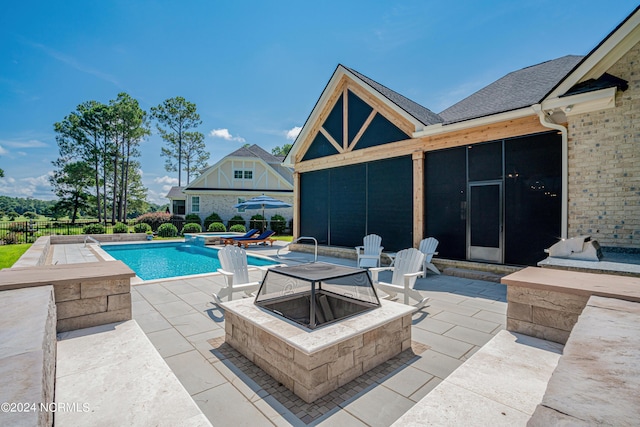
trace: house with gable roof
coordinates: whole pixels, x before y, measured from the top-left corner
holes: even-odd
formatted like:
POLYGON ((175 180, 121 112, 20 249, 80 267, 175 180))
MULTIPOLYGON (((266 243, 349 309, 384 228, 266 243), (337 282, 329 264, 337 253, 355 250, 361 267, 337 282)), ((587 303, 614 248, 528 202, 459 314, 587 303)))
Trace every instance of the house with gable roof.
POLYGON ((569 55, 514 71, 437 114, 353 69, 338 65, 284 162, 295 169, 294 236, 315 236, 323 245, 351 247, 361 244, 364 234, 381 234, 385 251, 417 246, 423 237, 434 236, 440 241, 439 256, 444 258, 532 266, 546 257, 544 250, 561 238, 590 234, 601 246, 640 251, 640 63, 640 11, 636 9, 586 56, 569 55))
MULTIPOLYGON (((233 206, 250 198, 264 194, 291 204, 293 203, 293 170, 282 165, 283 158, 274 156, 255 144, 250 146, 242 147, 229 154, 213 165, 203 170, 198 177, 185 187, 173 187, 166 197, 171 200, 170 209, 172 213, 177 215, 198 214, 203 222, 206 217, 215 212, 226 222, 236 215, 240 215, 248 222, 251 216, 262 212, 238 209, 233 206)), ((281 215, 289 222, 293 215, 293 207, 274 210, 267 210, 264 215, 269 219, 275 214, 281 215)))

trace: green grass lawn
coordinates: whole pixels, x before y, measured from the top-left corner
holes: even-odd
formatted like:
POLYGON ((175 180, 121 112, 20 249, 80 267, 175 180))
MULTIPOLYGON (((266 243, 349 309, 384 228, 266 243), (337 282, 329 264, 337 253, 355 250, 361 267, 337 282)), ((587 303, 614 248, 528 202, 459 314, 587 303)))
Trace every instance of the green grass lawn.
POLYGON ((14 245, 4 245, 0 246, 0 268, 10 268, 27 250, 32 244, 16 244, 14 245))

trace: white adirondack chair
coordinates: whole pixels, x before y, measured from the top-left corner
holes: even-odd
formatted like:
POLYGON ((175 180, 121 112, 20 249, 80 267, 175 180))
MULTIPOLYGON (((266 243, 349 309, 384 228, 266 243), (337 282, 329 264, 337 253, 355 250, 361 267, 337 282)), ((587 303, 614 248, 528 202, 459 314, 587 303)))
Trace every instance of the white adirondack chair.
MULTIPOLYGON (((233 293, 244 292, 246 296, 250 297, 259 289, 260 281, 249 281, 249 273, 247 261, 246 251, 240 247, 232 246, 226 246, 219 250, 218 256, 222 267, 217 270, 225 277, 226 286, 218 294, 214 293, 212 294, 216 303, 222 303, 222 298, 228 297, 228 301, 233 300, 233 293)), ((260 269, 263 270, 262 277, 266 273, 266 269, 260 269)))
POLYGON ((372 280, 377 290, 380 290, 387 294, 389 299, 396 299, 398 294, 404 294, 403 303, 409 305, 409 297, 419 302, 413 306, 420 308, 424 306, 429 298, 421 295, 418 291, 414 289, 414 285, 417 278, 423 274, 421 270, 425 255, 415 248, 408 248, 397 253, 393 267, 373 268, 369 270, 372 276, 372 280), (378 279, 379 271, 391 270, 393 271, 391 283, 381 282, 378 279))
POLYGON ((382 239, 379 235, 373 234, 363 237, 363 246, 359 246, 355 247, 357 255, 357 266, 361 268, 380 267, 380 258, 383 248, 381 245, 382 239))
POLYGON ((437 274, 441 274, 437 267, 431 262, 433 256, 439 254, 436 251, 439 241, 432 237, 424 239, 420 242, 419 249, 425 256, 423 264, 423 272, 426 277, 427 270, 431 270, 433 272, 437 274))

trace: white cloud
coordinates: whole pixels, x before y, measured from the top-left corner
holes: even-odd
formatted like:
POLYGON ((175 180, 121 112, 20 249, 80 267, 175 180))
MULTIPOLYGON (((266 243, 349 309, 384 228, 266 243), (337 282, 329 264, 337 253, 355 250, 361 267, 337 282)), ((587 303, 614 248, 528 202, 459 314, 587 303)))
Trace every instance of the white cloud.
POLYGON ((37 148, 48 147, 48 144, 36 139, 31 139, 23 141, 9 140, 5 140, 1 141, 5 146, 17 148, 37 148))
POLYGON ((178 184, 178 179, 176 178, 165 175, 166 176, 158 177, 154 178, 153 182, 160 184, 164 184, 168 185, 168 189, 178 184))
POLYGON ((166 197, 168 190, 160 192, 155 190, 151 188, 148 188, 146 200, 149 202, 161 205, 168 203, 168 199, 166 197))
POLYGON ((229 130, 225 128, 223 129, 214 129, 210 131, 209 136, 216 138, 220 138, 226 140, 233 141, 237 141, 242 143, 246 142, 244 138, 237 136, 232 136, 229 131, 229 130))
POLYGON ((287 131, 286 132, 286 136, 287 140, 295 140, 301 131, 302 129, 302 127, 298 126, 294 126, 293 128, 287 131))
POLYGON ((0 178, 0 188, 3 189, 2 194, 10 197, 20 197, 22 198, 31 197, 42 200, 49 200, 56 199, 49 181, 49 177, 53 172, 49 172, 43 175, 16 179, 11 177, 0 178))
POLYGON ((4 155, 8 154, 8 151, 5 149, 0 145, 0 155, 4 155))

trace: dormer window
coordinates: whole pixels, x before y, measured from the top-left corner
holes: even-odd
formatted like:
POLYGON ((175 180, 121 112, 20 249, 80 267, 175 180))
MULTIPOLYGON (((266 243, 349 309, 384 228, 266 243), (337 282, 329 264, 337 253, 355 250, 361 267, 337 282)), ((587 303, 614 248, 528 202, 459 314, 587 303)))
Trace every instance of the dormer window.
POLYGON ((245 179, 249 180, 253 179, 253 171, 251 170, 234 170, 234 179, 245 179))

